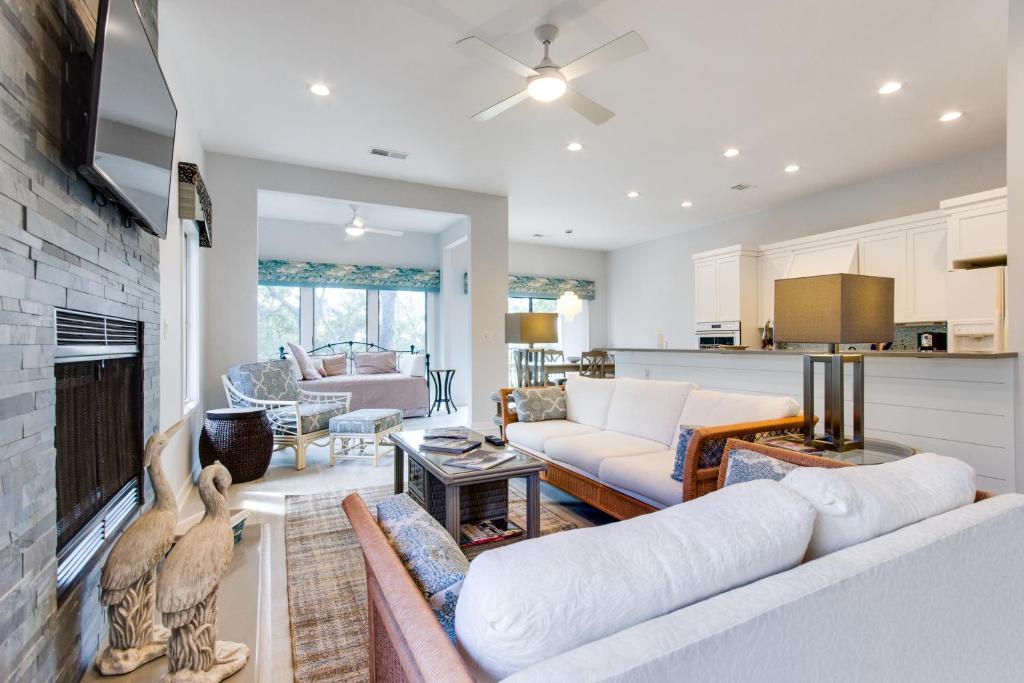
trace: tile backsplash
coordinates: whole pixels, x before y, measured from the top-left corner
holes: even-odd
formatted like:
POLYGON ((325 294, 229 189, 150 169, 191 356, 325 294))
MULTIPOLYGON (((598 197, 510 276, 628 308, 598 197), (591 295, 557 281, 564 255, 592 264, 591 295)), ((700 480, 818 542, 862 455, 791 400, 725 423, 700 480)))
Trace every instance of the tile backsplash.
MULTIPOLYGON (((925 332, 938 332, 945 333, 947 329, 947 323, 924 323, 920 324, 912 324, 896 325, 894 337, 892 351, 917 351, 917 334, 925 332)), ((787 342, 781 342, 777 346, 778 350, 824 351, 828 348, 826 344, 811 344, 787 342)), ((865 351, 870 350, 870 344, 850 344, 840 350, 850 350, 865 351)))

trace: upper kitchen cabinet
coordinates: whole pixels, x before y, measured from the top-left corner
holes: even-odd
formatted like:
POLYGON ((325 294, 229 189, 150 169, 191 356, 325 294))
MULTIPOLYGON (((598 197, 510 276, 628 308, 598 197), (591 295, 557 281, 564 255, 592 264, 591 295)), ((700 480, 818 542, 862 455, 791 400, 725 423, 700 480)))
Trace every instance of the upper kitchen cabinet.
POLYGON ((948 230, 948 269, 958 269, 1006 264, 1007 253, 1007 194, 1006 187, 942 201, 940 207, 946 218, 948 230))
POLYGON ((907 233, 903 230, 893 230, 893 231, 865 237, 860 240, 860 263, 859 274, 873 276, 893 278, 894 282, 894 323, 906 322, 909 318, 907 301, 908 265, 907 233))
POLYGON ((693 255, 695 282, 695 323, 740 322, 742 344, 753 344, 758 332, 757 309, 757 253, 737 245, 693 255))
POLYGON ((923 322, 944 321, 948 318, 947 293, 947 227, 945 221, 934 221, 912 227, 906 231, 907 245, 907 290, 908 322, 923 322))

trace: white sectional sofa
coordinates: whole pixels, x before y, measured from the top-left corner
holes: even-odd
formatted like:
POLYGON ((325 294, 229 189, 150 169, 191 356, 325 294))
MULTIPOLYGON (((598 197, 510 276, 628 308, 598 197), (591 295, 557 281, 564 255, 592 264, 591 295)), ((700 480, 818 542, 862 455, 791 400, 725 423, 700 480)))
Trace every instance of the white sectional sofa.
POLYGON ((628 379, 599 379, 571 376, 565 384, 566 419, 520 423, 509 400, 513 389, 501 389, 505 436, 511 446, 546 460, 549 466, 543 479, 620 519, 645 513, 700 496, 717 488, 718 468, 713 456, 705 459, 706 467, 700 467, 702 453, 720 453, 728 437, 753 439, 761 435, 801 430, 800 406, 793 398, 781 396, 754 396, 704 390, 689 382, 628 379), (682 482, 672 477, 680 425, 698 428, 689 442, 682 482))

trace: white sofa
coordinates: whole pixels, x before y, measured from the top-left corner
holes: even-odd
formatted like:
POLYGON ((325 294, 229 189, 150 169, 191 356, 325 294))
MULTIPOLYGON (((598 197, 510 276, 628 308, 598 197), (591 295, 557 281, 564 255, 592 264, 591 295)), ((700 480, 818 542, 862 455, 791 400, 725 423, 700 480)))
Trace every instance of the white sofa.
MULTIPOLYGON (((626 378, 600 379, 570 376, 565 385, 567 419, 535 422, 516 422, 514 410, 506 401, 501 402, 506 415, 505 437, 513 447, 546 460, 550 464, 544 479, 620 519, 670 506, 714 490, 717 486, 717 467, 698 468, 702 448, 723 445, 726 437, 751 438, 761 434, 800 430, 802 423, 799 404, 792 398, 783 396, 756 396, 704 390, 689 382, 643 380, 626 378), (686 454, 689 467, 682 482, 671 477, 680 425, 703 428, 691 441, 691 450, 686 454)), ((512 390, 501 390, 508 397, 512 390)))

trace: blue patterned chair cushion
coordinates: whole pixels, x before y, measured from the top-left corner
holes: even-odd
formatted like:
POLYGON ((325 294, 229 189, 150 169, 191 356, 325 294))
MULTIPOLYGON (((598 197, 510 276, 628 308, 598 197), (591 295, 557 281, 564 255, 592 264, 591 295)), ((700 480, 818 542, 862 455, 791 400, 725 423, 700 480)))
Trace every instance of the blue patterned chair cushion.
MULTIPOLYGON (((682 482, 686 455, 694 433, 699 427, 687 425, 680 425, 673 470, 671 477, 682 482)), ((712 439, 704 441, 704 446, 700 456, 699 468, 715 467, 720 464, 726 444, 726 439, 712 439)))
POLYGON ((740 449, 730 453, 726 467, 725 486, 760 479, 770 479, 776 481, 783 479, 788 473, 798 468, 798 466, 757 452, 740 449))
POLYGON ((228 372, 228 378, 234 387, 245 396, 258 400, 279 401, 298 401, 300 396, 298 385, 295 376, 295 365, 286 358, 232 366, 228 372))
POLYGON ((329 426, 332 434, 362 434, 373 435, 403 424, 403 414, 401 410, 393 409, 362 409, 330 418, 329 426))
MULTIPOLYGON (((346 408, 331 404, 300 403, 299 407, 302 423, 302 432, 306 434, 319 431, 327 430, 332 418, 346 413, 346 408)), ((273 415, 274 421, 292 426, 295 424, 295 413, 292 407, 274 408, 270 411, 273 415)))
POLYGON ((454 615, 459 591, 470 564, 456 542, 440 523, 406 494, 398 494, 385 499, 377 504, 377 517, 378 523, 402 562, 425 597, 448 636, 454 643, 454 615))
POLYGON ((538 388, 516 388, 513 394, 518 421, 530 422, 565 419, 567 414, 566 409, 565 392, 557 386, 538 388))

